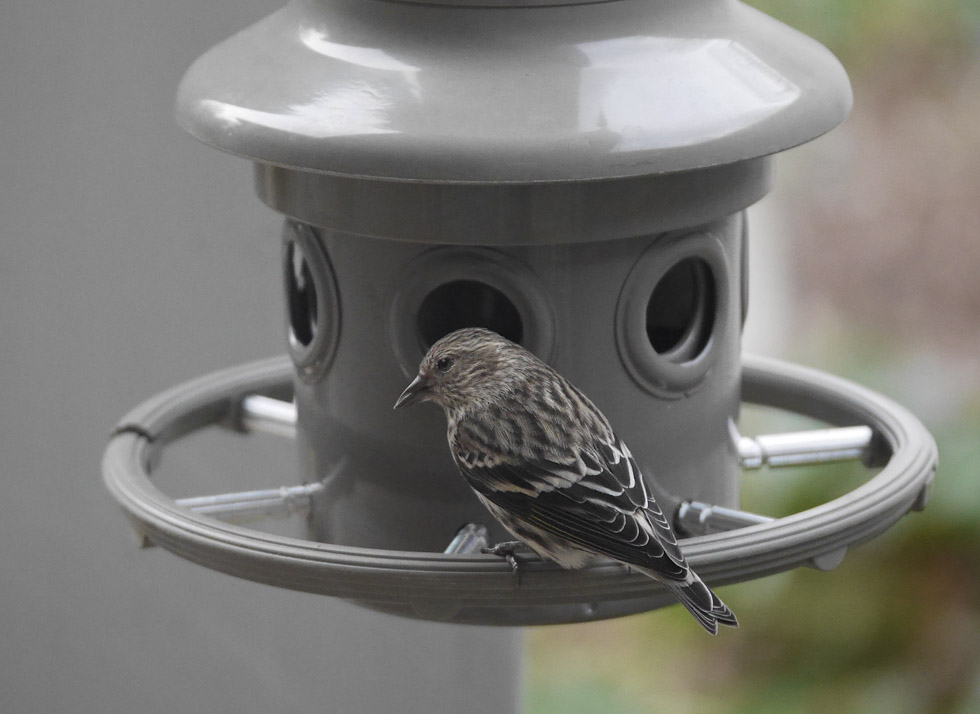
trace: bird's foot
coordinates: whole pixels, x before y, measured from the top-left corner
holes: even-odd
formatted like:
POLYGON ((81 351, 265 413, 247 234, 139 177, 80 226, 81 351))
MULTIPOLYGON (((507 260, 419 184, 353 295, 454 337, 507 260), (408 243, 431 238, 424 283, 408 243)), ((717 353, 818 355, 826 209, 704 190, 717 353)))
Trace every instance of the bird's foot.
POLYGON ((482 553, 504 558, 511 568, 516 580, 516 587, 519 589, 521 585, 521 577, 520 564, 516 557, 517 551, 527 552, 531 549, 521 541, 514 540, 498 543, 492 546, 480 549, 482 553))
POLYGON ((518 551, 528 552, 530 549, 524 541, 515 540, 511 541, 506 541, 498 543, 492 546, 486 547, 481 549, 481 553, 504 557, 507 555, 513 555, 518 551))

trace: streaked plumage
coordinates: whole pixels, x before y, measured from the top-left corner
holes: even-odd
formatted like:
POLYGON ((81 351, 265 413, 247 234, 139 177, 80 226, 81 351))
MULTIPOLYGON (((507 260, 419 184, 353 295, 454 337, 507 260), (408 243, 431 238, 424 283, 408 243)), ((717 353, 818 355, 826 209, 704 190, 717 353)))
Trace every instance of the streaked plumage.
POLYGON ((688 566, 668 521, 649 492, 627 445, 615 435, 606 418, 582 392, 527 350, 483 328, 465 328, 436 341, 422 361, 417 377, 396 402, 395 408, 422 401, 434 401, 447 413, 449 447, 458 468, 488 509, 509 531, 540 555, 566 568, 580 568, 597 554, 626 564, 663 583, 711 634, 717 633, 717 623, 738 626, 735 616, 688 566))

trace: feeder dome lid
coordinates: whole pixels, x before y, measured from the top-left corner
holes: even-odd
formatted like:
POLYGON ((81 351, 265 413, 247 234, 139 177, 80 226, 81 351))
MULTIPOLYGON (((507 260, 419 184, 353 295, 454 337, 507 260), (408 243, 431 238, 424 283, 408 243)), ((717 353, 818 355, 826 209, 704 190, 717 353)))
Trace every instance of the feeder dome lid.
POLYGON ((297 0, 207 52, 188 70, 178 90, 177 117, 182 127, 206 143, 264 164, 346 176, 432 182, 513 183, 576 181, 645 176, 709 167, 765 156, 808 141, 840 123, 851 107, 850 84, 838 60, 818 42, 735 0, 616 0, 585 4, 578 0, 297 0))

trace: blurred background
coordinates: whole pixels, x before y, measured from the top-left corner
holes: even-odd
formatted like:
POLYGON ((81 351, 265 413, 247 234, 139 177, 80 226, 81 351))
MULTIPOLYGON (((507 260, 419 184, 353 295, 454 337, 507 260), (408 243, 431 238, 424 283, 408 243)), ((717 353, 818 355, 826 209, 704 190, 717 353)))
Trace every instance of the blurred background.
MULTIPOLYGON (((941 463, 932 500, 925 512, 908 516, 880 538, 852 550, 831 574, 806 569, 719 589, 743 627, 713 639, 693 637, 683 612, 673 609, 612 622, 529 631, 527 709, 538 714, 594 712, 751 713, 867 712, 961 714, 980 711, 980 262, 980 4, 974 0, 760 0, 750 3, 821 41, 839 56, 851 76, 855 107, 848 121, 822 138, 778 157, 775 191, 751 210, 750 310, 744 347, 844 375, 894 398, 918 414, 937 439, 941 463)), ((783 516, 846 492, 867 476, 851 465, 744 475, 743 508, 783 516)), ((779 428, 779 422, 748 412, 742 430, 779 428)))
MULTIPOLYGON (((213 44, 279 7, 278 0, 149 3, 102 0, 87 5, 12 4, 0 11, 0 507, 0 704, 5 711, 140 712, 472 711, 465 701, 447 702, 440 682, 467 676, 473 687, 494 689, 478 676, 479 656, 451 671, 432 671, 415 653, 448 646, 453 630, 418 622, 390 642, 390 621, 338 602, 234 580, 158 551, 141 551, 98 476, 101 453, 114 422, 141 399, 201 373, 282 351, 278 217, 254 198, 248 163, 202 146, 175 128, 171 109, 177 82, 191 60, 213 44), (367 636, 380 643, 368 660, 344 651, 344 642, 367 636), (364 683, 365 667, 390 673, 364 683)), ((742 630, 705 638, 677 608, 616 621, 526 631, 524 703, 529 714, 597 712, 980 712, 980 249, 980 5, 974 0, 759 0, 755 5, 825 43, 844 61, 855 88, 855 110, 841 128, 778 159, 775 192, 752 210, 751 308, 745 347, 851 377, 902 402, 923 419, 938 440, 942 464, 931 504, 880 538, 853 551, 829 574, 805 569, 720 591, 742 621, 742 630)), ((209 492, 277 482, 294 468, 289 444, 228 436, 218 444, 183 444, 168 464, 172 496, 206 478, 209 492)), ((792 512, 852 489, 866 474, 851 466, 746 475, 744 507, 776 516, 792 512)), ((745 430, 779 428, 770 416, 748 412, 745 430)))

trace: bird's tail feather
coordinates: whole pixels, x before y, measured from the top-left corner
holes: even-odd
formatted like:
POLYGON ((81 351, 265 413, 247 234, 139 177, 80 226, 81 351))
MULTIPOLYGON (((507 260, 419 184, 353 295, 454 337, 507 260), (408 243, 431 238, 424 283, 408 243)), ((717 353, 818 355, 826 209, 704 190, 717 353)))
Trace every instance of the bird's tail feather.
POLYGON ((713 635, 717 634, 719 623, 732 627, 738 627, 737 619, 733 613, 703 581, 695 574, 691 573, 693 580, 688 583, 681 583, 668 581, 664 583, 674 595, 709 633, 713 635))

